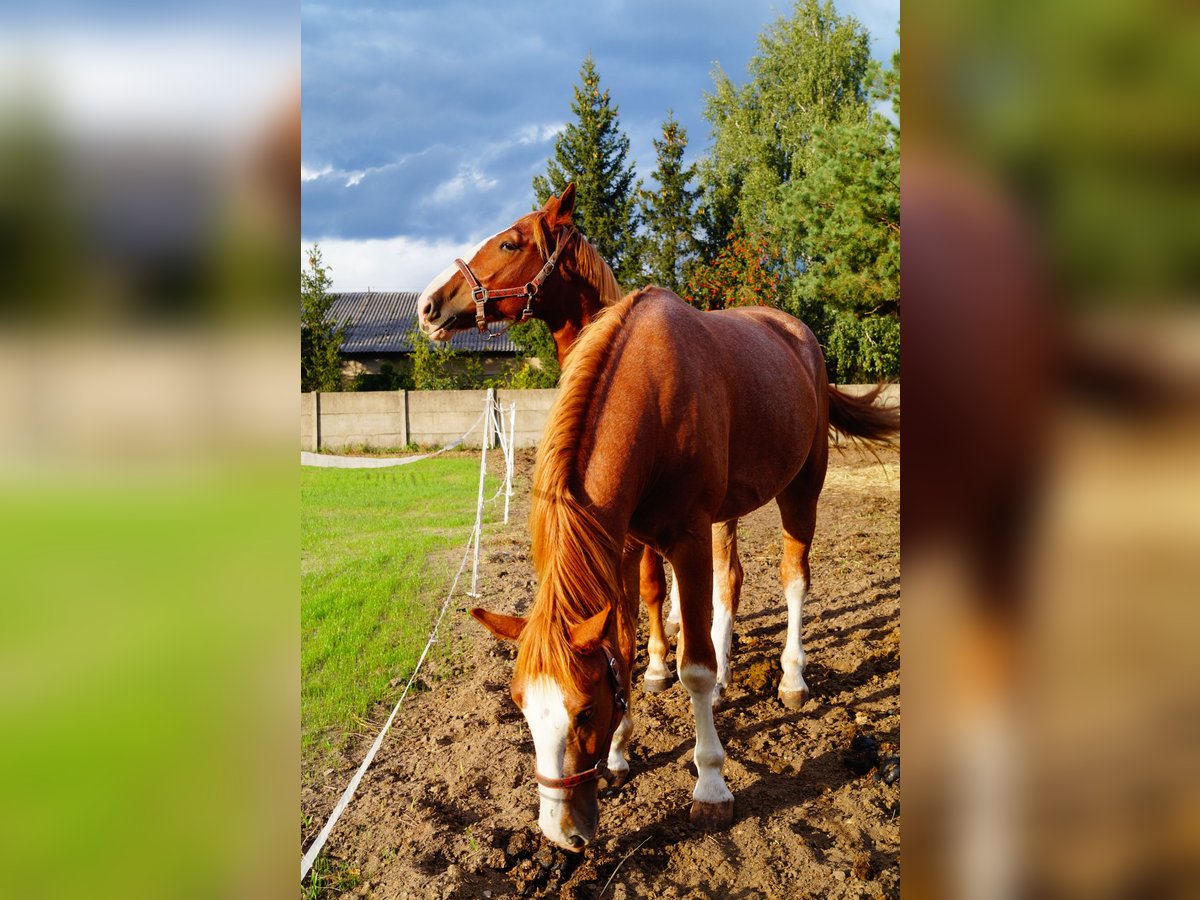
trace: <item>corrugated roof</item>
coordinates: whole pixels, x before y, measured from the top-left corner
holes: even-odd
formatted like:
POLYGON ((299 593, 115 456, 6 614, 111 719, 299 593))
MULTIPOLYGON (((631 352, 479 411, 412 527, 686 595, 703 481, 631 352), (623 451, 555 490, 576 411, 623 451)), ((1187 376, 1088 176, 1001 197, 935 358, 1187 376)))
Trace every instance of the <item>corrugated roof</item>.
MULTIPOLYGON (((417 292, 372 292, 333 293, 334 301, 330 314, 334 321, 349 321, 341 350, 343 354, 377 354, 408 353, 413 351, 409 335, 416 326, 417 319, 416 310, 417 292)), ((453 350, 488 354, 517 353, 518 349, 506 334, 492 339, 474 329, 456 334, 449 343, 453 350)), ((490 327, 496 332, 502 327, 498 324, 490 327)))

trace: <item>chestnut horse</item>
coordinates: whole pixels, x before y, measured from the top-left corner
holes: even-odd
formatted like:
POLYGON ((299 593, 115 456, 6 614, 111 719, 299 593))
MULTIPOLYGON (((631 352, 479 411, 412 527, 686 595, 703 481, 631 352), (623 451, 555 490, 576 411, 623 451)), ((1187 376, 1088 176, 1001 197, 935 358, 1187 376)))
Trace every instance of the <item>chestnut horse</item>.
MULTIPOLYGON (((498 321, 517 322, 536 317, 547 324, 555 341, 559 363, 563 365, 582 328, 624 296, 608 264, 574 227, 572 219, 575 190, 572 182, 559 197, 552 196, 543 207, 480 243, 469 253, 467 262, 457 260, 426 286, 417 303, 420 324, 433 340, 448 340, 454 332, 498 321), (539 277, 536 291, 529 289, 539 277)), ((717 611, 718 681, 712 702, 717 706, 730 680, 729 654, 732 634, 731 625, 739 603, 742 570, 736 546, 737 521, 716 525, 713 536, 717 611)), ((647 546, 641 560, 639 592, 647 607, 649 624, 648 663, 642 686, 650 694, 667 689, 673 681, 666 663, 667 639, 679 622, 677 597, 664 629, 662 611, 667 591, 662 558, 647 546)), ((780 692, 781 699, 791 707, 800 707, 808 693, 802 677, 796 691, 780 692)))
MULTIPOLYGON (((633 725, 627 709, 636 631, 638 552, 622 552, 631 538, 666 555, 680 584, 679 679, 690 695, 696 729, 695 762, 698 774, 690 817, 700 828, 725 828, 733 818, 733 798, 721 774, 725 754, 715 729, 712 699, 719 671, 713 636, 713 526, 747 514, 774 498, 782 515, 784 550, 781 572, 790 620, 782 686, 800 685, 799 608, 809 582, 809 546, 827 463, 830 408, 843 403, 827 384, 822 351, 806 325, 766 306, 702 314, 661 288, 638 290, 597 318, 574 347, 538 453, 530 521, 539 591, 527 620, 474 609, 471 613, 500 638, 519 641, 511 695, 527 719, 534 742, 540 799, 539 824, 549 840, 577 851, 593 838, 598 822, 596 783, 607 771, 618 784, 630 770, 624 752, 633 725)), ((890 423, 896 413, 867 407, 864 422, 890 423)))

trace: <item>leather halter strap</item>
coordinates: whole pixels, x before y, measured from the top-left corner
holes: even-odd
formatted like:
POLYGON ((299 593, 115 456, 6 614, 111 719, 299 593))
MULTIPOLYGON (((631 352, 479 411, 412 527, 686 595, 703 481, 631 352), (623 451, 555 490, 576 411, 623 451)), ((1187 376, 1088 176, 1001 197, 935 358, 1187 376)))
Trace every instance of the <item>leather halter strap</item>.
POLYGON ((527 300, 518 322, 524 322, 533 317, 533 301, 545 281, 555 270, 561 253, 577 232, 573 225, 568 225, 560 233, 556 248, 539 272, 524 286, 489 290, 485 288, 471 270, 466 262, 459 257, 454 260, 471 290, 476 308, 476 322, 478 330, 482 332, 486 331, 485 305, 487 301, 522 296, 527 300))
POLYGON ((612 740, 616 730, 628 709, 628 703, 619 673, 617 660, 606 646, 603 648, 607 658, 609 679, 614 692, 614 708, 606 739, 603 743, 596 764, 587 770, 560 778, 551 778, 534 771, 535 779, 542 786, 554 789, 569 789, 606 776, 608 772, 607 759, 612 740))

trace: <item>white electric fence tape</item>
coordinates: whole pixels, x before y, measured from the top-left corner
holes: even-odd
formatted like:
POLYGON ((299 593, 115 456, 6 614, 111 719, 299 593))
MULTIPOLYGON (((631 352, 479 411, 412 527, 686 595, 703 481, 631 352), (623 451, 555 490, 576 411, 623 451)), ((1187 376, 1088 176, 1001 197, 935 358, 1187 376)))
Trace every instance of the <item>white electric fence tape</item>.
POLYGON ((378 467, 382 465, 399 465, 428 458, 458 446, 483 422, 485 426, 481 460, 481 469, 477 505, 477 515, 459 567, 423 650, 399 699, 361 764, 347 786, 324 826, 303 856, 301 863, 301 883, 306 878, 335 825, 348 805, 365 773, 372 763, 436 637, 438 629, 473 551, 475 560, 471 596, 475 595, 479 548, 482 531, 483 492, 486 472, 486 455, 491 429, 495 425, 504 454, 507 470, 503 485, 490 500, 496 500, 505 489, 511 494, 512 454, 515 431, 515 403, 513 405, 510 429, 507 436, 504 432, 502 410, 497 416, 498 408, 493 391, 489 389, 484 411, 472 426, 456 441, 433 453, 412 457, 381 460, 374 458, 332 457, 321 454, 302 453, 302 464, 325 465, 341 467, 378 467), (306 455, 324 460, 337 459, 362 464, 358 466, 340 465, 332 462, 304 463, 306 455))

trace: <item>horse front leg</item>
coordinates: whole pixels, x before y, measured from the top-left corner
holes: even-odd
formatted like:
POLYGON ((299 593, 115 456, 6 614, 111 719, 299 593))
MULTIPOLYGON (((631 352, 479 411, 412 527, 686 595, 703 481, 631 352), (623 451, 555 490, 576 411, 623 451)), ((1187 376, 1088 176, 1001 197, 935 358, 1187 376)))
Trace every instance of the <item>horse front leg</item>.
POLYGON ((666 594, 666 583, 663 560, 661 556, 649 546, 645 546, 641 557, 639 593, 647 608, 649 625, 648 652, 648 662, 642 686, 647 693, 658 693, 670 687, 671 675, 666 663, 667 642, 662 622, 662 609, 666 594))
POLYGON ((679 679, 690 696, 696 731, 694 759, 698 775, 690 813, 692 823, 704 829, 723 829, 733 821, 734 799, 721 774, 725 754, 715 728, 712 700, 717 680, 717 663, 710 632, 712 621, 712 557, 711 536, 706 528, 704 534, 683 536, 672 548, 670 559, 680 586, 680 639, 677 649, 679 679))

